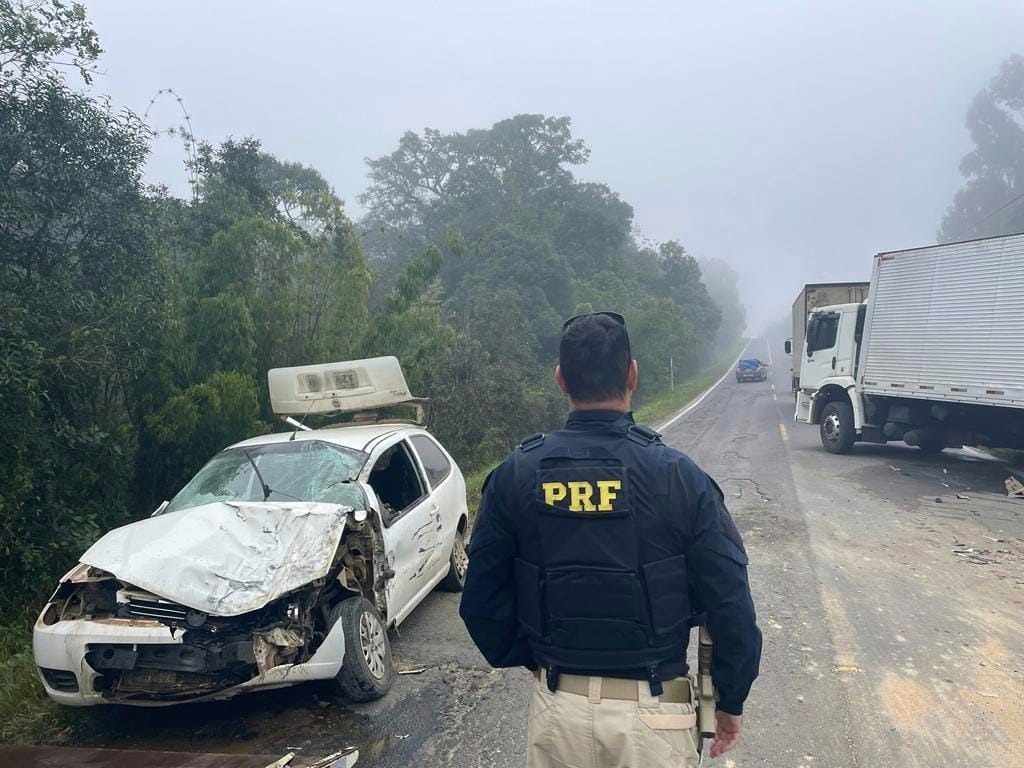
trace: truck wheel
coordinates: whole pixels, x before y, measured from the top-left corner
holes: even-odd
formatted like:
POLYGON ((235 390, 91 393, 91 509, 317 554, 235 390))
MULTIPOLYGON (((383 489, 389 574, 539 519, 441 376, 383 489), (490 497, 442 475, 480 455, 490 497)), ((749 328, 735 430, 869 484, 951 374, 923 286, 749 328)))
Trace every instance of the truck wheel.
POLYGON ((850 452, 855 441, 855 434, 852 407, 847 403, 834 401, 827 404, 822 413, 820 421, 820 437, 822 444, 827 451, 836 454, 846 454, 850 452))
POLYGON ((343 601, 334 607, 330 616, 331 627, 338 621, 342 622, 345 644, 344 662, 336 677, 337 686, 346 698, 354 702, 364 702, 383 697, 391 687, 395 677, 389 640, 383 620, 375 607, 363 597, 354 597, 343 601))
POLYGON ((468 558, 465 541, 465 523, 460 521, 450 557, 449 571, 441 583, 442 590, 458 593, 463 591, 468 565, 468 558))

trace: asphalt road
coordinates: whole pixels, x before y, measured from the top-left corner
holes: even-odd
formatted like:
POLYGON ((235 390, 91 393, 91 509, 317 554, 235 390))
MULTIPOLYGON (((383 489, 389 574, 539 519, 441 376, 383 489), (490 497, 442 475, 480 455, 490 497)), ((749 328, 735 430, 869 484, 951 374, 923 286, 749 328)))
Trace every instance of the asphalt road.
MULTIPOLYGON (((1024 501, 1007 500, 1002 483, 1008 467, 961 450, 930 457, 904 445, 858 446, 850 457, 824 453, 814 427, 793 424, 788 364, 778 345, 755 340, 748 354, 776 360, 770 382, 739 384, 728 378, 696 408, 664 430, 666 441, 686 451, 720 482, 749 551, 752 586, 765 639, 762 673, 749 700, 742 746, 713 764, 728 766, 916 767, 1024 765, 1024 501)), ((517 766, 523 764, 528 674, 519 670, 491 671, 471 644, 457 616, 457 596, 435 592, 392 636, 394 655, 402 674, 387 698, 369 705, 349 706, 337 700, 326 686, 308 686, 244 697, 225 703, 149 711, 117 709, 94 713, 89 732, 73 741, 97 746, 272 753, 298 748, 300 753, 327 752, 352 743, 361 749, 360 768, 403 766, 517 766)))

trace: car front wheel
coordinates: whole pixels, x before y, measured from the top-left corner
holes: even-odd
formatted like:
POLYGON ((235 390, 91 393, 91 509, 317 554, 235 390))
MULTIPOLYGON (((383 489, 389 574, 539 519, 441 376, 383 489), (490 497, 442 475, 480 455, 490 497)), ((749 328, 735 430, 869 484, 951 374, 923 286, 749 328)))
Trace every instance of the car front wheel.
POLYGON ((395 677, 389 640, 383 620, 375 607, 363 597, 352 597, 338 604, 331 612, 331 625, 341 620, 345 642, 345 653, 342 667, 335 679, 342 694, 351 701, 358 702, 370 701, 384 696, 392 686, 395 677))

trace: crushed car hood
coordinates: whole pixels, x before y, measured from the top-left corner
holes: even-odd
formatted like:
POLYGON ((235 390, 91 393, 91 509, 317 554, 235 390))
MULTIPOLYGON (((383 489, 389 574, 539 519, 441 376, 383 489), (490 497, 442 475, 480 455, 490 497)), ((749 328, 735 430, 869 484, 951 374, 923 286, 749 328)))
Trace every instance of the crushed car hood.
POLYGON ((258 609, 280 596, 328 574, 351 508, 333 504, 315 503, 225 503, 219 502, 150 518, 110 531, 85 552, 80 561, 115 575, 120 580, 171 601, 217 616, 235 616, 258 609))

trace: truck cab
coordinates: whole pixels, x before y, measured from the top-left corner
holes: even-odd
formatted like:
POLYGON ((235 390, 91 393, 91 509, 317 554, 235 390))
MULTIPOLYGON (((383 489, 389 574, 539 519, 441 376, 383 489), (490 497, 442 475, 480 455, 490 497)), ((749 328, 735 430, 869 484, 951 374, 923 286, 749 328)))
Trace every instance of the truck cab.
POLYGON ((822 307, 814 310, 809 317, 802 351, 793 349, 794 355, 801 355, 799 386, 796 396, 795 421, 810 424, 822 424, 823 441, 827 436, 834 440, 838 452, 845 452, 854 443, 863 424, 863 415, 858 398, 854 397, 858 359, 866 312, 865 303, 851 303, 822 307))

